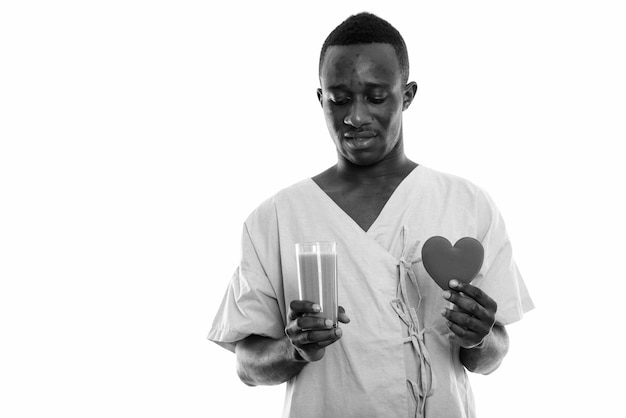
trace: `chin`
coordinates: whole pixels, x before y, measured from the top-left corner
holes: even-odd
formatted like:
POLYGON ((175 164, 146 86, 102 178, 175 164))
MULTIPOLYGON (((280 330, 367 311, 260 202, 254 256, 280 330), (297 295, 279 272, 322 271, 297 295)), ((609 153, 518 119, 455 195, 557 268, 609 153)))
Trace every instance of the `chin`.
POLYGON ((367 153, 364 152, 360 154, 362 155, 346 154, 342 155, 346 160, 355 165, 360 166, 370 166, 376 164, 382 160, 379 155, 375 154, 367 153))

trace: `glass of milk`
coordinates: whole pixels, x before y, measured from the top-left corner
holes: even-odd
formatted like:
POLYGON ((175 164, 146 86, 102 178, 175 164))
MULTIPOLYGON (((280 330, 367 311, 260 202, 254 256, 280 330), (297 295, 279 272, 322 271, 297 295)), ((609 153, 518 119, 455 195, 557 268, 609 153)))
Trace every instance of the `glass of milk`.
POLYGON ((336 242, 308 242, 308 243, 296 243, 297 270, 299 293, 299 299, 313 302, 321 305, 321 312, 314 315, 320 317, 332 320, 335 327, 337 326, 338 305, 337 284, 337 263, 336 242))

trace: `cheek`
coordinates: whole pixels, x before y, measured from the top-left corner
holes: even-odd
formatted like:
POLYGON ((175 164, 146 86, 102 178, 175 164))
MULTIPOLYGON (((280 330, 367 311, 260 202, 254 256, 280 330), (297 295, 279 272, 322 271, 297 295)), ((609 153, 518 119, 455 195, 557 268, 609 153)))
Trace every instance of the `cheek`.
POLYGON ((334 110, 325 109, 324 112, 325 117, 328 127, 334 130, 338 130, 343 126, 343 122, 344 118, 340 111, 334 110))
POLYGON ((399 130, 401 124, 402 116, 402 111, 401 107, 395 106, 390 106, 389 108, 385 109, 378 114, 377 118, 381 126, 383 126, 386 130, 391 132, 394 131, 399 130))

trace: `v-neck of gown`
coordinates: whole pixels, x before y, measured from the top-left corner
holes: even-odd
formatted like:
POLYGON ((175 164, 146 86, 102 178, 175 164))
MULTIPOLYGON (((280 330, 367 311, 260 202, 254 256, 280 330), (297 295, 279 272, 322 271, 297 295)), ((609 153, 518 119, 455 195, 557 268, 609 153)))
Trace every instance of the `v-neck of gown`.
POLYGON ((413 176, 415 176, 421 165, 417 165, 401 180, 391 194, 374 220, 367 229, 363 228, 338 204, 311 178, 308 179, 313 185, 317 192, 321 194, 330 207, 334 207, 339 214, 347 219, 347 221, 364 234, 370 236, 379 224, 384 218, 385 213, 390 210, 394 203, 398 198, 397 196, 402 195, 402 191, 410 181, 413 176))

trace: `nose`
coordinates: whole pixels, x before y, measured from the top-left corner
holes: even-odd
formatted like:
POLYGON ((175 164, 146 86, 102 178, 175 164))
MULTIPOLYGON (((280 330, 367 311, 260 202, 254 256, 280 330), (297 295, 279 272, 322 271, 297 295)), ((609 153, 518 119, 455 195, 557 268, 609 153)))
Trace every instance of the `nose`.
POLYGON ((359 128, 372 122, 372 118, 369 112, 368 107, 366 103, 359 99, 353 100, 347 113, 344 119, 344 123, 351 126, 355 128, 359 128))

